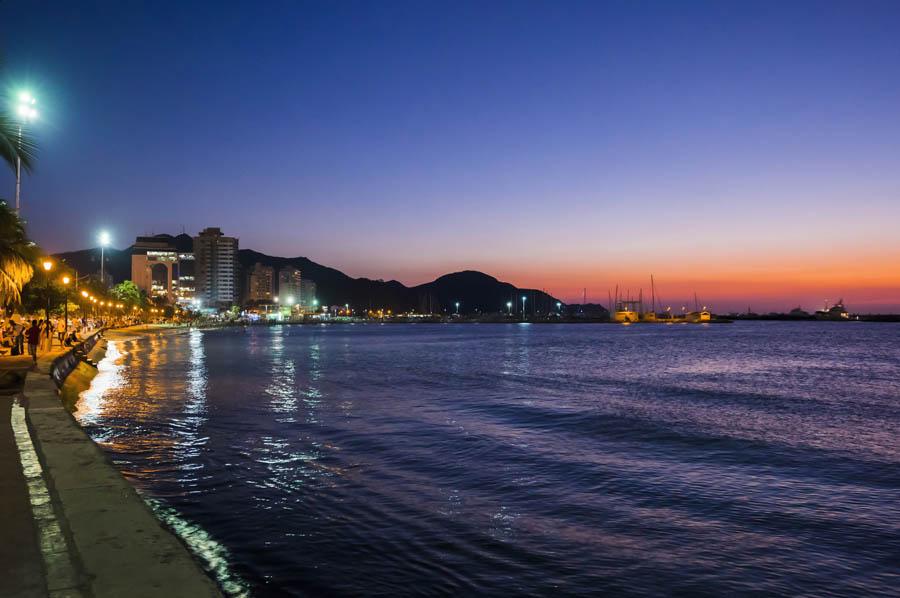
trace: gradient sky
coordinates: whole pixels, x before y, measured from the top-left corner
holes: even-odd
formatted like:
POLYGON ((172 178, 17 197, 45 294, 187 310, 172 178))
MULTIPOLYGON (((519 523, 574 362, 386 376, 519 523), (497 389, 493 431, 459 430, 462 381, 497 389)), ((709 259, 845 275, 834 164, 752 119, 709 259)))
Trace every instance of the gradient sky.
MULTIPOLYGON (((108 228, 121 248, 142 233, 196 231, 211 224, 239 237, 241 245, 276 255, 303 255, 354 275, 422 283, 450 270, 479 269, 518 285, 541 287, 570 302, 587 295, 606 304, 607 288, 646 288, 653 272, 665 301, 679 305, 696 291, 717 310, 817 308, 823 300, 844 297, 852 311, 900 311, 900 2, 408 2, 102 2, 7 1, 0 3, 0 50, 5 55, 4 82, 28 85, 39 97, 42 119, 35 132, 42 147, 38 169, 24 181, 23 200, 32 235, 51 252, 91 246, 97 229, 108 228)), ((13 178, 1 173, 0 196, 13 198, 13 178)))

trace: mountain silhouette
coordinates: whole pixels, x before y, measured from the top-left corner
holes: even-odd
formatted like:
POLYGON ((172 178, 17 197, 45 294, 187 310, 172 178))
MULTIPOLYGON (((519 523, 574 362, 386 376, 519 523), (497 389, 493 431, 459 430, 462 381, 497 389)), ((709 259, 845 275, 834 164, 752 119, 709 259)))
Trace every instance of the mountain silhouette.
MULTIPOLYGON (((506 312, 508 303, 512 304, 512 313, 521 313, 523 295, 527 314, 546 313, 556 310, 557 299, 539 290, 518 287, 481 272, 469 270, 444 275, 429 283, 408 287, 396 280, 385 281, 366 278, 353 278, 334 268, 319 264, 305 257, 288 258, 268 255, 249 249, 240 249, 238 253, 238 262, 244 272, 258 263, 275 268, 294 267, 301 270, 303 278, 315 281, 317 288, 317 297, 322 305, 338 305, 349 304, 356 309, 390 309, 396 312, 416 311, 422 313, 454 313, 459 302, 459 311, 464 314, 506 312)), ((94 248, 56 254, 55 258, 73 268, 81 275, 98 273, 100 268, 100 249, 94 248)), ((106 270, 115 284, 131 278, 132 246, 122 250, 111 248, 105 249, 106 270)), ((179 251, 191 251, 192 239, 188 234, 176 235, 155 235, 158 239, 170 241, 179 251)))

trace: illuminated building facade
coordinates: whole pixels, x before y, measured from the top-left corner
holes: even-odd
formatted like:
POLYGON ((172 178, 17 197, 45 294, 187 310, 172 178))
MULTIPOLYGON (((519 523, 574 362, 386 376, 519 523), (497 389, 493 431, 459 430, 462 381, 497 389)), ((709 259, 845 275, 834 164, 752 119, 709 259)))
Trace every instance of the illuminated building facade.
POLYGON ((209 227, 200 232, 193 240, 194 258, 194 297, 203 308, 231 307, 238 301, 237 273, 238 269, 238 239, 234 237, 226 237, 219 227, 209 227))

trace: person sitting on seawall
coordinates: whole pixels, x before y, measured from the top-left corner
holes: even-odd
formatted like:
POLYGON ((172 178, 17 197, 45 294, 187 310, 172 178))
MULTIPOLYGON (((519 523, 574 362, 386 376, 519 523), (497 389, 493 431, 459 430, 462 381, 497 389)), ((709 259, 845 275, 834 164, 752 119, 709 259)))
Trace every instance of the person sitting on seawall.
POLYGON ((65 346, 70 347, 78 343, 79 339, 77 334, 74 330, 65 338, 64 342, 65 346))

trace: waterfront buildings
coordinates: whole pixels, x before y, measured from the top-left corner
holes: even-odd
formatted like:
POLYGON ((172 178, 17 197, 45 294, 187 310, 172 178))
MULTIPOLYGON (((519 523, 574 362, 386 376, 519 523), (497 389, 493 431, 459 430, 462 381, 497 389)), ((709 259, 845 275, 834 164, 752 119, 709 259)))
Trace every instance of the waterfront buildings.
POLYGON ((131 280, 152 299, 170 303, 190 303, 194 292, 192 239, 186 235, 175 237, 168 235, 138 236, 132 248, 131 263, 131 280))
POLYGON ((317 289, 314 281, 306 279, 302 279, 300 285, 299 299, 301 308, 308 311, 313 310, 317 307, 316 298, 317 289))
POLYGON ((275 272, 273 266, 267 266, 257 262, 247 274, 246 279, 246 290, 244 303, 270 303, 275 295, 275 272))
POLYGON ((237 301, 238 238, 226 237, 219 227, 209 227, 200 232, 193 240, 195 264, 195 298, 202 307, 229 307, 237 301))
POLYGON ((278 283, 279 287, 278 292, 281 302, 287 304, 301 304, 302 275, 300 270, 294 267, 286 267, 279 270, 278 279, 278 283))

